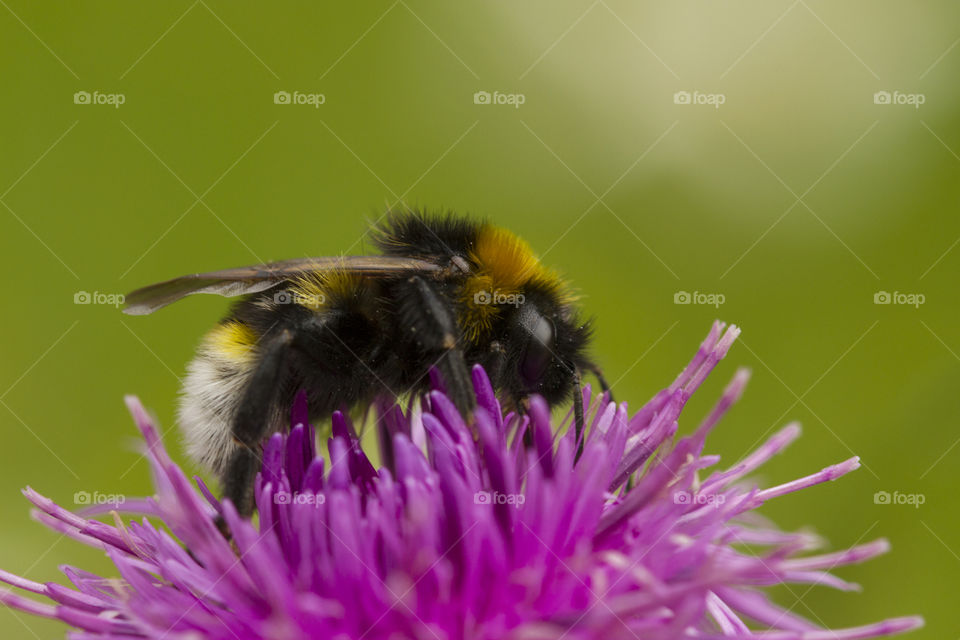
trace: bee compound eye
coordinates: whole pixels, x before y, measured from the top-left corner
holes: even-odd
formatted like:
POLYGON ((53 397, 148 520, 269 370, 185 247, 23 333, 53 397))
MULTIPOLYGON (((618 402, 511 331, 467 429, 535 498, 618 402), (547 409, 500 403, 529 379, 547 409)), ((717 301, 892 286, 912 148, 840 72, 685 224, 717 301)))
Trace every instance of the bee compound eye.
POLYGON ((520 367, 520 373, 524 381, 530 388, 534 388, 546 372, 553 358, 554 329, 552 323, 547 319, 538 315, 536 321, 528 328, 529 337, 520 367))

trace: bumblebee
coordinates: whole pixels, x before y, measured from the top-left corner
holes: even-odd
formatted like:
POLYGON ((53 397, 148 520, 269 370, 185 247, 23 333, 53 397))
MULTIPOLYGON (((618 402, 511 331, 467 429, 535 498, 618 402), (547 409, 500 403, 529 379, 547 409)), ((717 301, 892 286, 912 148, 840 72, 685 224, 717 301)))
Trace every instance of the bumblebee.
POLYGON ((590 326, 580 319, 570 287, 555 272, 543 266, 524 240, 504 229, 455 214, 389 213, 371 234, 382 255, 307 258, 184 276, 133 291, 126 298, 125 314, 146 315, 195 292, 241 297, 217 326, 204 338, 183 382, 178 418, 190 457, 219 476, 223 492, 245 517, 253 514, 252 486, 260 462, 259 445, 271 434, 286 427, 293 398, 301 390, 306 393, 311 421, 327 420, 335 410, 347 410, 382 395, 416 397, 429 387, 429 372, 435 368, 458 411, 469 420, 475 405, 470 372, 471 365, 483 366, 504 405, 522 412, 528 395, 539 394, 552 406, 572 396, 578 441, 582 436, 583 416, 580 371, 592 371, 607 390, 599 369, 587 354, 590 326))

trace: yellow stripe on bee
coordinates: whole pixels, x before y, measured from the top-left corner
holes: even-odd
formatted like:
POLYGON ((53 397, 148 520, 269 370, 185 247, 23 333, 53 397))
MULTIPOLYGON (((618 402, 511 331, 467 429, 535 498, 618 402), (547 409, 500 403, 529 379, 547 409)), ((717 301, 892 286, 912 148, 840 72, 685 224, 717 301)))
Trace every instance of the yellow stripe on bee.
POLYGON ((334 298, 343 299, 355 295, 362 278, 356 274, 343 269, 335 269, 330 271, 316 272, 305 272, 293 280, 290 289, 293 303, 315 310, 321 309, 329 299, 334 298))
POLYGON ((505 229, 485 224, 479 230, 471 256, 472 260, 479 265, 482 274, 491 277, 495 286, 505 291, 515 292, 523 285, 532 280, 557 281, 557 276, 542 266, 526 241, 505 229))
POLYGON ((233 361, 244 361, 253 357, 253 349, 257 342, 257 336, 249 326, 237 321, 228 321, 218 326, 208 334, 205 341, 208 348, 218 355, 233 361))
POLYGON ((468 338, 475 341, 491 327, 493 320, 500 314, 501 300, 519 300, 518 296, 527 286, 534 285, 555 292, 562 303, 572 302, 573 298, 565 284, 555 272, 543 266, 526 241, 505 229, 485 224, 479 230, 470 257, 477 266, 477 271, 467 279, 461 290, 461 304, 465 310, 464 327, 468 338))
POLYGON ((494 282, 491 276, 478 274, 466 279, 460 293, 460 299, 465 312, 462 321, 464 333, 468 339, 475 342, 484 333, 491 328, 493 321, 499 313, 498 305, 492 304, 492 293, 495 289, 494 282))

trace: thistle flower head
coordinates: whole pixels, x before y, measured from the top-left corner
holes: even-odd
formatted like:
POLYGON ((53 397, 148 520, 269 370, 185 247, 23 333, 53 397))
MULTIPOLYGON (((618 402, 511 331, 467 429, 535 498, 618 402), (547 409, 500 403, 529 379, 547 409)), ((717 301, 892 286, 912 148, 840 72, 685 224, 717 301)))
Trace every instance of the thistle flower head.
POLYGON ((799 436, 799 427, 790 424, 737 464, 717 470, 719 457, 703 454, 706 436, 740 395, 749 376, 738 371, 711 412, 688 437, 677 438, 678 420, 686 402, 734 342, 739 330, 716 323, 681 375, 634 413, 584 389, 588 428, 580 457, 570 415, 556 424, 543 400, 533 397, 526 415, 503 414, 485 373, 479 366, 472 371, 478 408, 469 427, 439 387, 408 413, 388 401, 377 402, 378 467, 369 458, 349 418, 335 413, 325 459, 318 455, 302 397, 293 409, 291 429, 266 441, 255 493, 259 519, 243 521, 229 502, 219 502, 199 479, 191 481, 167 454, 151 419, 134 397, 126 400, 145 442, 157 495, 123 506, 146 517, 125 523, 114 512, 112 525, 66 510, 29 488, 25 492, 40 523, 102 551, 113 561, 119 577, 107 579, 67 565, 63 570, 72 587, 38 583, 0 571, 0 580, 50 602, 10 592, 0 595, 5 605, 70 624, 72 638, 167 638, 171 640, 281 638, 591 639, 764 638, 771 640, 850 640, 890 635, 920 627, 920 618, 901 618, 839 630, 828 630, 773 603, 763 587, 791 583, 814 584, 849 590, 856 587, 829 572, 887 551, 887 542, 879 540, 835 553, 816 553, 817 539, 808 534, 783 532, 754 512, 764 502, 841 476, 859 467, 856 457, 782 485, 759 489, 744 479, 799 436), (224 518, 234 537, 229 542, 214 525, 217 514, 224 518))

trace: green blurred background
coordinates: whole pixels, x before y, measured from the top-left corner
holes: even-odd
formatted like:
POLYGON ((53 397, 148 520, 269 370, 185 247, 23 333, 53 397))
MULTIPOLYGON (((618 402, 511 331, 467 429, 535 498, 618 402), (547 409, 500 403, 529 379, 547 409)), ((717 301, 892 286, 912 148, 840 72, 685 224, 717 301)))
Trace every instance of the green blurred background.
MULTIPOLYGON (((743 338, 689 406, 682 429, 692 429, 739 364, 754 370, 748 392, 707 444, 729 464, 790 419, 803 422, 805 436, 765 469, 761 482, 784 482, 857 454, 864 468, 840 482, 777 500, 763 509, 786 528, 814 527, 838 549, 883 536, 893 544, 892 554, 838 573, 865 586, 863 594, 794 587, 778 595, 794 612, 831 626, 862 624, 890 615, 923 614, 928 626, 916 638, 956 638, 960 633, 954 602, 960 567, 956 482, 960 373, 958 307, 960 160, 960 6, 955 2, 698 1, 468 2, 91 2, 45 3, 0 1, 0 66, 4 95, 0 115, 0 259, 7 284, 0 355, 0 506, 3 516, 0 566, 36 580, 58 580, 62 562, 108 572, 103 557, 30 522, 20 488, 27 484, 70 506, 76 491, 143 494, 151 488, 121 396, 135 392, 172 428, 178 380, 199 337, 227 307, 220 297, 195 297, 150 317, 127 317, 108 304, 74 305, 77 292, 114 294, 178 274, 274 259, 366 251, 365 225, 393 203, 451 209, 487 216, 519 233, 575 282, 598 326, 596 352, 620 396, 637 406, 680 371, 716 316, 743 326, 743 338), (874 504, 877 490, 925 496, 922 507, 874 504), (274 104, 276 91, 324 94, 324 104, 274 104), (524 95, 522 106, 474 103, 479 91, 524 95), (677 292, 723 295, 723 305, 674 304, 677 292), (880 291, 923 295, 923 305, 873 303, 880 291), (123 95, 123 105, 74 103, 79 91, 123 95), (892 93, 891 105, 874 102, 878 90, 892 93)), ((62 628, 2 610, 5 638, 57 637, 62 628)), ((181 459, 174 429, 166 438, 181 459)))

